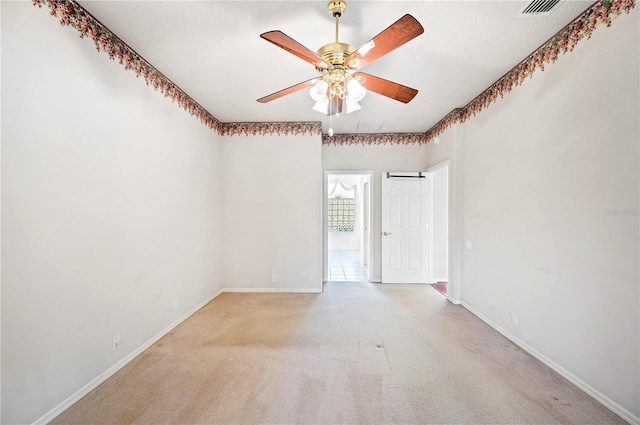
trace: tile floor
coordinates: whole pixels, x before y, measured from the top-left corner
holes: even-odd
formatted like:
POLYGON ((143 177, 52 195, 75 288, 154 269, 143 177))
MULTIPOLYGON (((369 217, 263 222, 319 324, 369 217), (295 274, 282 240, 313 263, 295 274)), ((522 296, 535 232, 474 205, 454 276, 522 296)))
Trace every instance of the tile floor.
POLYGON ((367 280, 367 267, 362 265, 360 258, 360 250, 329 250, 328 252, 328 261, 329 265, 328 280, 338 282, 359 282, 367 280))

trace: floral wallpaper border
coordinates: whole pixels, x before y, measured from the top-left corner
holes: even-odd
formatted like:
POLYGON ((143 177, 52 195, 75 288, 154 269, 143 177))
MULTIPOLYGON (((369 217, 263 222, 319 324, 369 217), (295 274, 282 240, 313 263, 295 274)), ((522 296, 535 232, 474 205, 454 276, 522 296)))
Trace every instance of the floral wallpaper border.
MULTIPOLYGON (((572 51, 580 40, 590 37, 596 27, 603 24, 610 27, 612 20, 635 7, 635 0, 599 0, 552 37, 465 106, 452 111, 424 133, 383 133, 322 135, 322 144, 341 146, 347 145, 410 144, 425 144, 457 123, 463 123, 521 84, 537 70, 543 71, 546 65, 554 63, 560 55, 572 51)), ((81 38, 87 37, 93 40, 98 51, 105 51, 111 59, 116 60, 127 69, 144 78, 145 83, 177 103, 180 107, 198 119, 205 125, 223 135, 263 135, 272 134, 283 135, 322 134, 321 122, 270 122, 222 123, 174 83, 130 47, 74 0, 31 0, 36 7, 48 6, 51 15, 57 17, 62 26, 71 26, 79 31, 81 38)))
POLYGON ((197 118, 207 127, 220 132, 222 127, 222 123, 168 78, 142 57, 79 4, 72 0, 32 0, 33 5, 40 7, 47 5, 51 15, 57 17, 63 26, 71 26, 79 31, 81 38, 87 37, 93 40, 98 51, 102 51, 108 54, 110 59, 116 60, 128 70, 134 71, 137 77, 143 76, 145 83, 177 103, 178 106, 197 118))
POLYGON ((486 108, 499 97, 501 98, 516 87, 522 84, 527 77, 531 77, 537 69, 544 71, 545 65, 555 63, 560 55, 573 51, 578 42, 585 38, 589 39, 594 30, 598 25, 605 24, 608 28, 614 19, 624 12, 629 13, 635 6, 635 0, 599 0, 567 25, 497 81, 466 105, 458 114, 458 122, 464 122, 486 108))
POLYGON ((352 133, 348 134, 336 134, 330 137, 324 133, 322 139, 323 144, 328 145, 342 146, 347 145, 369 145, 392 144, 402 145, 415 144, 423 144, 427 142, 425 138, 425 133, 352 133))
POLYGON ((287 135, 298 135, 307 134, 312 135, 316 134, 318 135, 322 133, 322 127, 321 122, 237 122, 223 123, 221 129, 220 134, 229 136, 236 135, 264 135, 268 134, 287 135))

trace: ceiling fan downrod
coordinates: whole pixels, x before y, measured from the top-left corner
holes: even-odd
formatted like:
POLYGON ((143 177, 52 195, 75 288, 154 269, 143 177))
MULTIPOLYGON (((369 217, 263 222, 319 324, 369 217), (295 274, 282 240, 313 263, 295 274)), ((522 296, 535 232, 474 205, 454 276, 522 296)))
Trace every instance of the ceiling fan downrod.
POLYGON ((339 19, 346 10, 347 8, 346 1, 330 1, 327 8, 329 12, 335 19, 335 42, 338 43, 339 41, 339 19))

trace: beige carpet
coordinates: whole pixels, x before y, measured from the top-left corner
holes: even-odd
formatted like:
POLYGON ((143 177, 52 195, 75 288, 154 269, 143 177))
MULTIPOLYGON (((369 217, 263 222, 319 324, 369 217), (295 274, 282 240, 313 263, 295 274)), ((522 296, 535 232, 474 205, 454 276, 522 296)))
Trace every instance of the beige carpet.
POLYGON ((53 421, 60 424, 252 424, 256 423, 297 424, 513 424, 625 424, 620 418, 490 328, 462 307, 451 305, 432 286, 374 285, 366 283, 329 283, 322 294, 222 294, 123 369, 53 421))

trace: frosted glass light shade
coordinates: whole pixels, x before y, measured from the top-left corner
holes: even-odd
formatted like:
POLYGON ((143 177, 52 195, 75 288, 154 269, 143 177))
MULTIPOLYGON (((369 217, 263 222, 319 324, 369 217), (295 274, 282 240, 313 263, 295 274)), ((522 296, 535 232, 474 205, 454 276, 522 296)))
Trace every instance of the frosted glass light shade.
POLYGON ((364 87, 355 79, 351 79, 347 84, 347 96, 350 101, 354 102, 358 102, 364 98, 366 91, 364 87))
POLYGON ((346 112, 349 113, 359 110, 361 107, 358 102, 351 101, 349 98, 347 98, 345 104, 346 102, 346 112))
POLYGON ((309 92, 312 99, 317 102, 320 102, 327 99, 327 94, 328 84, 323 80, 319 80, 310 90, 309 92))
POLYGON ((316 102, 312 109, 321 113, 326 114, 327 114, 328 110, 328 103, 329 103, 327 98, 325 95, 324 100, 316 101, 316 102))

